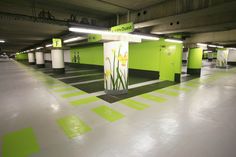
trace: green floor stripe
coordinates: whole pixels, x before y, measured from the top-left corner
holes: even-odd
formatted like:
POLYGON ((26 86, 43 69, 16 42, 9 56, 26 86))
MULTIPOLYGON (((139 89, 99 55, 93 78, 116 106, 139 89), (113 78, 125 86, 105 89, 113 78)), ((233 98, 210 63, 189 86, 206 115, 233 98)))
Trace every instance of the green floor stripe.
POLYGON ((91 129, 91 128, 77 117, 75 116, 67 116, 57 120, 58 125, 62 128, 64 132, 67 136, 69 138, 73 138, 79 136, 88 132, 93 129, 91 129))
POLYGON ((83 92, 84 91, 78 91, 80 92, 76 92, 60 95, 64 98, 69 98, 82 95, 87 93, 83 92))
POLYGON ((190 82, 183 84, 190 87, 199 87, 200 85, 196 83, 190 82))
POLYGON ((108 121, 113 122, 118 120, 124 117, 125 116, 121 113, 114 110, 109 107, 102 105, 104 106, 100 106, 96 108, 92 109, 93 111, 94 112, 100 116, 108 121))
POLYGON ((156 102, 163 103, 161 102, 166 102, 167 100, 167 99, 160 97, 148 94, 144 94, 140 96, 143 97, 143 98, 151 100, 156 102))
POLYGON ((131 108, 138 110, 143 110, 149 107, 149 105, 142 103, 131 99, 127 99, 120 102, 121 103, 131 108))
POLYGON ((26 128, 15 132, 9 133, 3 136, 2 155, 4 157, 28 157, 35 153, 39 152, 40 148, 37 142, 32 128, 26 128))
POLYGON ((172 86, 169 88, 182 91, 189 92, 191 90, 188 88, 177 86, 172 86))
POLYGON ((70 103, 71 105, 76 106, 82 105, 94 102, 100 100, 99 98, 95 97, 90 97, 86 98, 83 98, 78 100, 72 101, 70 103))
POLYGON ((162 89, 161 90, 157 90, 153 92, 158 93, 170 96, 179 96, 179 93, 172 91, 170 91, 162 89))
POLYGON ((77 89, 73 87, 69 87, 67 88, 62 88, 54 90, 52 91, 56 92, 60 93, 58 92, 63 92, 75 90, 77 89))

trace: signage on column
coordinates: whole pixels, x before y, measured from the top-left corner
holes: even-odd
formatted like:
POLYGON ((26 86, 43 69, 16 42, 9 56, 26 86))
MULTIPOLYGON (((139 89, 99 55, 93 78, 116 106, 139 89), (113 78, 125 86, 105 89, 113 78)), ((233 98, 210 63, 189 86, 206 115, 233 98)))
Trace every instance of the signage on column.
POLYGON ((88 37, 88 42, 97 42, 101 40, 102 38, 102 36, 98 34, 89 34, 88 37))
POLYGON ((59 38, 53 38, 52 40, 53 44, 53 47, 56 48, 61 48, 62 46, 62 40, 59 38))
POLYGON ((111 28, 111 32, 116 32, 127 33, 135 31, 134 30, 134 25, 131 21, 130 23, 128 23, 116 26, 112 27, 111 28))

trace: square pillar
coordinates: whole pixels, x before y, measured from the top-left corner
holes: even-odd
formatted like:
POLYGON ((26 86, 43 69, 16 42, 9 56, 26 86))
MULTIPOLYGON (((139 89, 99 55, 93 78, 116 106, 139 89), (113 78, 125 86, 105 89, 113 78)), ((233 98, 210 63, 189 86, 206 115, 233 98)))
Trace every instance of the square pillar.
POLYGON ((105 93, 113 95, 126 94, 128 91, 128 53, 129 43, 126 41, 111 41, 113 42, 108 42, 104 43, 104 83, 105 93))

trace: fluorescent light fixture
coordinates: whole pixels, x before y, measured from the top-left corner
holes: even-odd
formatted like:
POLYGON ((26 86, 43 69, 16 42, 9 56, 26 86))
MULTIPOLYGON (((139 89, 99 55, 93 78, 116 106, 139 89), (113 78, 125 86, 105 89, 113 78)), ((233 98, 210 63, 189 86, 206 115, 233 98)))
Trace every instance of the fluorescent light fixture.
POLYGON ((42 49, 44 47, 37 47, 36 50, 42 49))
POLYGON ((30 49, 30 51, 34 51, 36 49, 30 49))
POLYGON ((215 45, 207 45, 210 47, 218 47, 215 45))
MULTIPOLYGON (((159 40, 160 38, 153 36, 152 36, 137 34, 122 33, 118 32, 112 32, 108 30, 100 30, 85 28, 74 27, 70 27, 69 30, 70 31, 79 33, 92 34, 108 35, 116 35, 127 36, 140 38, 146 40, 159 40)), ((67 40, 63 41, 66 42, 66 41, 67 40)))
POLYGON ((1 40, 0 38, 0 43, 5 43, 5 40, 1 40))
POLYGON ((160 38, 152 36, 143 35, 135 34, 129 34, 132 36, 146 40, 159 40, 160 38))
POLYGON ((166 42, 181 43, 183 43, 183 41, 174 39, 165 39, 166 42))
POLYGON ((52 44, 47 44, 46 47, 52 47, 52 44))
POLYGON ((201 43, 197 43, 197 46, 207 47, 207 44, 201 43))
POLYGON ((87 39, 84 37, 76 37, 68 39, 67 39, 62 42, 67 43, 80 40, 87 39))
POLYGON ((107 30, 98 30, 86 28, 71 27, 70 26, 69 31, 81 33, 92 34, 111 34, 113 33, 107 30))
POLYGON ((227 48, 231 50, 236 50, 236 48, 227 48))
POLYGON ((224 46, 215 46, 218 48, 224 48, 224 46))

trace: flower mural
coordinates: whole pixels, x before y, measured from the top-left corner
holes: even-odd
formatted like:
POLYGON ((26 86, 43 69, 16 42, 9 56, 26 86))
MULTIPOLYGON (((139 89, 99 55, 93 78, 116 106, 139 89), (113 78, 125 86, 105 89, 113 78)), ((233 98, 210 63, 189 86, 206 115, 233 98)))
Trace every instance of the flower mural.
POLYGON ((105 65, 106 65, 104 70, 105 90, 110 91, 127 91, 128 89, 128 83, 127 78, 128 72, 128 43, 118 42, 112 42, 109 44, 107 51, 109 52, 105 52, 105 65))

